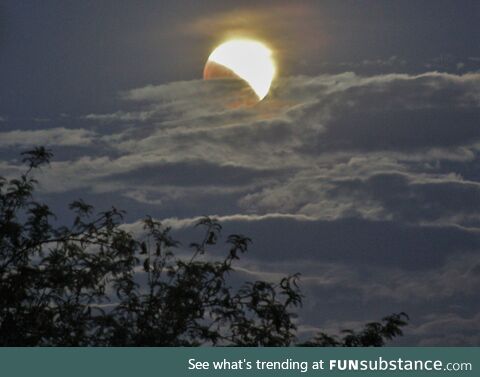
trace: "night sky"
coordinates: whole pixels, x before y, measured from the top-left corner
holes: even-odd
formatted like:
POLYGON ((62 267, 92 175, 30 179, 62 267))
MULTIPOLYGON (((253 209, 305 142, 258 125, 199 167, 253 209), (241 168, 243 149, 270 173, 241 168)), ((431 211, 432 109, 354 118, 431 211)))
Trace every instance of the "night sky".
POLYGON ((297 323, 303 336, 319 328, 334 332, 404 310, 413 321, 395 345, 480 345, 480 1, 367 1, 11 1, 0 2, 0 176, 13 177, 21 171, 20 153, 39 144, 51 148, 56 158, 38 174, 40 195, 59 215, 59 222, 69 220, 68 203, 80 197, 102 211, 113 205, 127 211, 125 227, 140 230, 139 220, 148 214, 171 226, 182 241, 191 236, 191 225, 201 215, 217 216, 224 226, 224 233, 244 233, 253 239, 252 249, 238 264, 243 279, 276 279, 288 273, 301 272, 305 301, 297 323), (222 85, 202 80, 202 71, 212 48, 234 35, 262 39, 272 48, 279 72, 266 99, 253 107, 231 107, 222 85))

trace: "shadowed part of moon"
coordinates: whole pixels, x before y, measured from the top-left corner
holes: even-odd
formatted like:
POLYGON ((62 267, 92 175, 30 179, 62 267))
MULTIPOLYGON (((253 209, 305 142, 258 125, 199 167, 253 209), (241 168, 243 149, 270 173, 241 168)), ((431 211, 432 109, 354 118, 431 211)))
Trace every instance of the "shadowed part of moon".
POLYGON ((208 61, 205 66, 203 74, 203 78, 206 80, 218 78, 235 78, 244 81, 236 74, 230 69, 222 65, 212 61, 208 61))
POLYGON ((239 92, 235 94, 238 96, 238 100, 231 103, 231 107, 237 107, 237 105, 252 105, 260 101, 258 97, 247 81, 246 81, 239 76, 230 69, 222 65, 212 61, 207 61, 207 62, 204 68, 203 75, 204 80, 227 79, 238 80, 243 83, 242 87, 243 89, 239 92))

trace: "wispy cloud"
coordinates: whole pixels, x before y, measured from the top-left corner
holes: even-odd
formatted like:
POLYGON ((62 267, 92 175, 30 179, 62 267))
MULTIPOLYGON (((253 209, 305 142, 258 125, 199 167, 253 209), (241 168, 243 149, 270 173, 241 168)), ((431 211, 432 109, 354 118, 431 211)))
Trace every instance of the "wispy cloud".
POLYGON ((210 193, 229 198, 237 213, 244 212, 261 216, 275 213, 301 215, 317 219, 335 219, 357 215, 370 220, 393 219, 416 223, 450 223, 469 227, 477 218, 474 209, 480 188, 475 170, 480 147, 478 120, 480 74, 470 73, 462 75, 429 72, 420 75, 390 74, 364 77, 349 73, 311 77, 292 77, 279 79, 267 100, 254 107, 230 107, 239 87, 230 81, 206 82, 198 80, 147 86, 123 92, 120 97, 124 108, 112 113, 90 114, 82 118, 90 128, 80 129, 57 128, 31 131, 14 131, 2 133, 0 145, 92 145, 93 141, 102 146, 95 157, 84 156, 68 162, 54 163, 55 169, 44 173, 45 190, 62 191, 88 186, 94 192, 113 192, 144 204, 150 203, 159 207, 170 200, 188 197, 194 202, 210 193), (462 171, 452 167, 462 160, 462 171))
POLYGON ((5 132, 0 132, 0 147, 15 146, 30 146, 34 145, 57 146, 86 146, 91 145, 96 136, 95 132, 83 129, 69 129, 62 127, 55 128, 36 130, 16 130, 5 132))

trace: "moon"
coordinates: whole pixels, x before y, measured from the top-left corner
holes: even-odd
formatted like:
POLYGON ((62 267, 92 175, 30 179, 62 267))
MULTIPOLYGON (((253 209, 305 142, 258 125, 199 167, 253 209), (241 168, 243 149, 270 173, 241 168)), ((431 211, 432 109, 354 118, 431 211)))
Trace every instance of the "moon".
POLYGON ((243 80, 252 89, 259 101, 265 98, 269 92, 271 84, 275 76, 276 71, 275 64, 272 58, 272 51, 262 43, 254 40, 244 39, 234 39, 226 42, 216 47, 210 55, 204 68, 203 76, 205 80, 221 78, 235 78, 243 80))

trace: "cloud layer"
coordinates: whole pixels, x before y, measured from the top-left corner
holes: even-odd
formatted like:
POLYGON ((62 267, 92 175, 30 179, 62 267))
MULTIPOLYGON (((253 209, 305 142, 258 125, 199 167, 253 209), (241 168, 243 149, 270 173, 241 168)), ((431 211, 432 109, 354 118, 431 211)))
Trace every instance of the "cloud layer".
MULTIPOLYGON (((86 114, 75 121, 75 128, 65 122, 52 128, 0 132, 0 151, 44 143, 62 154, 40 177, 42 192, 60 205, 78 194, 94 203, 119 204, 131 213, 129 220, 136 221, 141 213, 163 218, 182 235, 197 217, 206 214, 219 215, 229 230, 246 233, 255 240, 254 249, 242 268, 245 274, 261 275, 300 271, 305 275, 304 282, 309 298, 302 316, 303 327, 337 326, 328 319, 339 317, 338 326, 355 318, 370 320, 397 310, 407 310, 416 318, 409 341, 424 344, 478 344, 479 339, 468 335, 468 329, 478 323, 478 298, 480 235, 480 130, 478 126, 480 99, 480 73, 469 73, 461 75, 433 72, 416 75, 392 74, 363 77, 347 71, 343 74, 279 78, 267 99, 254 107, 238 106, 238 83, 227 81, 189 81, 141 87, 121 93, 116 112, 86 114), (321 316, 315 316, 325 303, 329 303, 321 316), (442 325, 449 329, 438 335, 442 325), (344 313, 338 317, 333 310, 344 313)), ((19 168, 15 159, 1 164, 2 174, 11 175, 19 168)))

